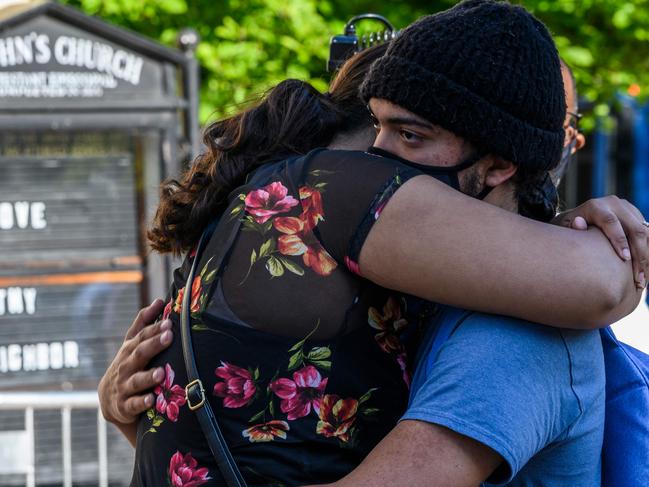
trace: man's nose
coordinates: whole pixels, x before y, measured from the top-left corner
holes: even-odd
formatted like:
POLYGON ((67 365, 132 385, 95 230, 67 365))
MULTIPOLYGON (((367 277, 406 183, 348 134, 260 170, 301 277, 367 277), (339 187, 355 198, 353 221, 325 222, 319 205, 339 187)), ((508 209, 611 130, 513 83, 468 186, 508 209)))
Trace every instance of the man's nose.
POLYGON ((377 135, 374 142, 374 146, 383 150, 393 153, 395 153, 395 147, 393 141, 393 137, 390 137, 388 131, 381 129, 377 135))

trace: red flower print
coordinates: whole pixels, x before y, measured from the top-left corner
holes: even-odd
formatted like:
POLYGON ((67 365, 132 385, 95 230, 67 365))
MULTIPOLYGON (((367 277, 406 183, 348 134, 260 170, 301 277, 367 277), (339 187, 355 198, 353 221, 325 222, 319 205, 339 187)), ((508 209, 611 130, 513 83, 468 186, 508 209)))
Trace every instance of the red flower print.
POLYGON ((173 304, 173 300, 172 298, 166 305, 163 312, 162 319, 163 320, 164 320, 168 319, 171 313, 173 304))
POLYGON ((324 213, 322 203, 322 198, 321 193, 317 189, 306 186, 304 186, 299 189, 299 195, 303 209, 301 219, 306 223, 306 227, 311 231, 319 222, 324 220, 324 213))
MULTIPOLYGON (((201 276, 196 276, 192 284, 192 289, 190 305, 190 313, 196 313, 200 311, 200 300, 202 291, 202 287, 201 276)), ((185 288, 183 286, 178 292, 173 309, 175 312, 180 313, 182 310, 182 305, 184 297, 184 292, 185 288)))
POLYGON ((287 212, 299 203, 296 199, 287 194, 289 190, 279 182, 274 182, 262 188, 251 192, 244 198, 245 210, 252 215, 257 223, 263 224, 274 215, 287 212))
POLYGON ((184 294, 184 287, 183 287, 179 289, 174 305, 173 310, 173 311, 177 313, 180 313, 182 309, 182 305, 184 294))
POLYGON ((290 430, 289 424, 287 422, 278 420, 273 420, 269 422, 255 425, 242 431, 242 436, 249 439, 250 442, 268 442, 272 441, 276 438, 286 439, 286 431, 290 430))
POLYGON ((308 227, 304 220, 296 217, 276 217, 273 222, 274 228, 285 235, 278 236, 277 245, 278 251, 283 255, 289 255, 291 256, 302 255, 304 264, 318 274, 324 276, 328 276, 334 271, 337 266, 336 262, 326 251, 307 227, 308 227))
POLYGON ((202 289, 201 276, 196 276, 192 284, 192 290, 190 306, 190 313, 197 313, 200 309, 200 300, 202 289))
POLYGON ((224 398, 223 403, 224 407, 229 408, 238 408, 246 406, 253 400, 256 390, 256 384, 251 374, 248 370, 225 362, 221 362, 222 365, 215 370, 215 375, 225 381, 217 382, 214 387, 213 395, 224 398))
POLYGON ((299 418, 307 416, 310 412, 312 407, 317 412, 328 381, 327 377, 323 379, 317 369, 313 365, 309 365, 293 373, 293 380, 286 378, 281 378, 274 381, 269 385, 270 390, 274 392, 281 400, 280 405, 282 412, 286 413, 289 421, 295 420, 299 418))
POLYGON ((370 307, 368 314, 368 321, 371 327, 381 331, 375 335, 376 341, 383 350, 388 353, 403 353, 403 346, 400 341, 398 335, 401 330, 406 327, 408 323, 406 319, 402 317, 402 311, 397 301, 394 297, 390 296, 384 306, 382 314, 375 307, 370 307))
POLYGON ((176 422, 179 414, 179 408, 186 403, 185 394, 183 388, 176 384, 173 384, 175 373, 168 362, 165 366, 165 378, 162 383, 155 387, 154 392, 157 396, 156 401, 156 410, 160 413, 167 416, 169 420, 176 422))
POLYGON ((208 477, 209 471, 207 468, 198 468, 197 462, 190 453, 183 455, 178 451, 171 457, 168 471, 170 483, 172 487, 196 487, 206 483, 212 478, 208 477))
POLYGON ((336 437, 344 442, 348 442, 350 438, 350 430, 356 418, 356 413, 358 409, 358 401, 350 398, 346 399, 342 399, 336 395, 333 394, 324 396, 321 402, 319 413, 319 421, 316 427, 316 432, 326 437, 336 437))

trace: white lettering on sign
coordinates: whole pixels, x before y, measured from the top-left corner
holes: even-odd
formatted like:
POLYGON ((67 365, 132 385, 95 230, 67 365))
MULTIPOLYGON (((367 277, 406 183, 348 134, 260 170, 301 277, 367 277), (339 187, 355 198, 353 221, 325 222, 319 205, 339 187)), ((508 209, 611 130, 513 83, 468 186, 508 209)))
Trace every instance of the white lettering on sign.
POLYGON ((0 72, 0 97, 25 98, 58 98, 75 97, 88 98, 101 97, 106 89, 115 89, 118 84, 116 79, 112 75, 89 72, 42 72, 0 72))
POLYGON ((106 74, 110 76, 127 82, 135 86, 139 85, 143 66, 143 58, 135 54, 122 49, 115 49, 111 45, 88 39, 63 35, 53 40, 46 34, 32 32, 24 36, 17 36, 0 38, 0 67, 10 67, 37 64, 43 65, 53 60, 61 66, 74 66, 106 74))
POLYGON ((30 202, 20 201, 18 202, 0 202, 0 230, 10 230, 16 228, 21 229, 25 229, 29 228, 38 230, 46 228, 47 224, 45 216, 46 206, 44 202, 30 202))
POLYGON ((66 341, 62 342, 57 342, 30 344, 21 345, 17 344, 12 344, 0 346, 0 373, 15 372, 23 371, 30 372, 34 371, 55 370, 66 368, 77 368, 79 365, 79 347, 77 341, 66 341))
POLYGON ((8 287, 10 288, 0 288, 0 316, 7 315, 17 315, 24 314, 33 315, 36 311, 36 306, 37 290, 34 288, 8 287))

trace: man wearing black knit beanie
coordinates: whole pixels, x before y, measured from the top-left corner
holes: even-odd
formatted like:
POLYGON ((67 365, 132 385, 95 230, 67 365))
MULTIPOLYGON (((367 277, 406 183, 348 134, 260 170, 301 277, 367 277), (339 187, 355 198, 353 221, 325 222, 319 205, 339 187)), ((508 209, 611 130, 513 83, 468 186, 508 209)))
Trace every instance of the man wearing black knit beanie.
POLYGON ((564 137, 565 99, 558 54, 550 35, 544 25, 521 7, 489 0, 467 0, 449 10, 421 19, 410 26, 391 44, 385 56, 374 64, 361 89, 361 96, 369 105, 379 123, 382 113, 394 118, 396 105, 402 115, 406 111, 423 123, 435 126, 453 144, 451 135, 462 140, 463 152, 444 154, 458 157, 454 166, 452 158, 431 158, 429 152, 438 153, 440 138, 436 137, 436 147, 412 147, 405 151, 379 134, 375 145, 380 153, 390 152, 416 163, 450 166, 459 175, 458 188, 467 193, 483 197, 493 188, 502 185, 498 197, 486 200, 499 204, 505 196, 522 215, 544 220, 552 219, 557 202, 548 173, 560 160, 564 137), (534 195, 550 194, 545 200, 534 195))
MULTIPOLYGON (((420 347, 408 410, 391 434, 383 440, 355 471, 335 484, 340 487, 363 485, 465 487, 483 485, 592 487, 600 484, 600 458, 604 421, 604 373, 601 343, 598 332, 572 332, 517 320, 441 306, 420 347)), ((507 209, 544 221, 553 218, 556 207, 556 192, 548 173, 559 163, 564 143, 565 96, 558 54, 546 27, 521 7, 491 0, 467 0, 444 12, 423 18, 404 30, 372 68, 360 91, 370 108, 377 128, 376 143, 370 152, 395 158, 443 181, 461 191, 507 209)), ((494 253, 493 259, 507 258, 494 253)))

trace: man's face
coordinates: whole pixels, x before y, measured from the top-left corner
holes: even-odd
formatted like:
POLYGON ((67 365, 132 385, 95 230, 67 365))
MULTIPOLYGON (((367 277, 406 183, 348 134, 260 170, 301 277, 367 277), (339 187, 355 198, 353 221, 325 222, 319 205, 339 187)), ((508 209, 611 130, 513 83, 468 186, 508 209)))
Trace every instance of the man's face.
MULTIPOLYGON (((458 165, 472 155, 474 148, 462 138, 439 126, 431 123, 419 116, 401 107, 383 99, 371 98, 369 105, 377 135, 374 146, 392 153, 404 159, 421 164, 435 166, 444 166, 448 167, 458 165)), ((465 194, 475 195, 481 190, 481 184, 474 168, 468 168, 458 173, 461 189, 465 194)))
POLYGON ((468 156, 471 148, 463 139, 448 131, 397 105, 383 99, 371 98, 369 105, 377 135, 374 145, 410 161, 426 165, 443 166, 453 166, 459 163, 468 156))

